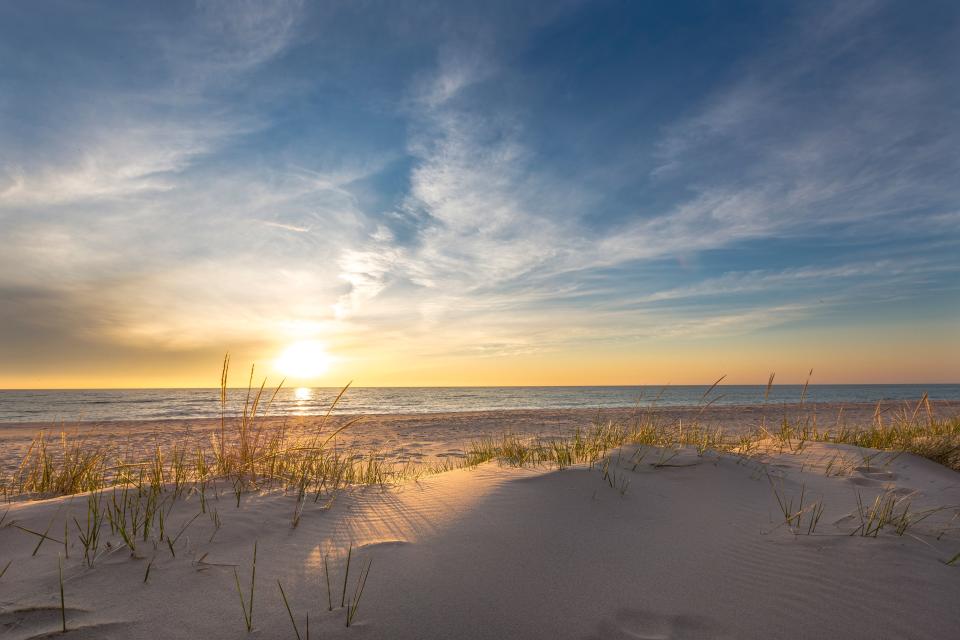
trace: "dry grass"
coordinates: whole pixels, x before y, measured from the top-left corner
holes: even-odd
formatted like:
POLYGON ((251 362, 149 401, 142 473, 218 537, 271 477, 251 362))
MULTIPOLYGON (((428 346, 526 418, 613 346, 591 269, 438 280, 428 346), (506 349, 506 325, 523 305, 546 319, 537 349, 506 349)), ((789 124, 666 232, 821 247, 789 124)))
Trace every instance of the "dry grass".
POLYGON ((942 418, 935 415, 925 394, 914 407, 905 406, 885 417, 881 411, 879 403, 872 423, 868 425, 848 425, 843 421, 842 411, 833 427, 821 428, 814 419, 792 424, 784 419, 777 431, 762 429, 752 436, 754 443, 764 440, 773 440, 781 450, 800 452, 809 442, 820 442, 852 445, 863 448, 884 451, 913 453, 953 469, 960 470, 960 416, 942 418))
MULTIPOLYGON (((332 446, 338 434, 356 423, 359 417, 334 425, 330 418, 349 385, 342 389, 312 435, 292 436, 282 423, 264 420, 281 386, 268 392, 264 383, 254 385, 254 368, 250 368, 242 411, 236 416, 227 416, 229 355, 223 361, 220 392, 221 409, 220 428, 207 446, 190 452, 176 445, 165 451, 159 447, 146 459, 121 459, 114 450, 62 434, 57 442, 42 432, 32 442, 15 472, 0 480, 0 493, 7 498, 30 498, 103 491, 116 487, 136 488, 138 501, 144 495, 157 502, 170 489, 174 500, 186 491, 199 493, 202 512, 206 512, 207 487, 230 486, 238 506, 246 492, 278 487, 292 492, 298 497, 291 524, 296 528, 305 502, 350 485, 378 485, 495 460, 508 465, 550 465, 561 469, 575 464, 593 464, 617 446, 636 444, 674 449, 693 445, 701 455, 709 449, 749 455, 774 447, 779 451, 800 452, 810 442, 840 443, 881 450, 913 453, 960 470, 960 417, 935 418, 926 395, 915 405, 885 416, 878 407, 872 424, 853 426, 844 423, 842 410, 833 428, 818 426, 816 416, 791 422, 785 418, 776 428, 765 424, 749 435, 729 436, 700 422, 702 413, 722 396, 711 395, 723 380, 721 376, 701 397, 701 409, 692 423, 666 423, 653 411, 636 411, 631 419, 619 422, 598 420, 568 437, 524 437, 508 434, 471 443, 464 463, 445 463, 429 467, 391 467, 375 452, 360 453, 332 446)), ((132 514, 149 520, 145 523, 129 522, 133 530, 150 524, 157 506, 147 503, 144 514, 132 514)), ((83 526, 77 523, 86 538, 94 523, 83 526)), ((765 397, 774 382, 771 373, 765 397)), ((800 401, 805 401, 806 384, 800 401)))
MULTIPOLYGON (((158 445, 150 456, 136 459, 121 458, 117 451, 105 446, 92 446, 82 438, 72 438, 62 431, 57 444, 45 433, 40 433, 32 442, 16 470, 7 477, 0 478, 0 493, 6 498, 38 498, 100 491, 117 487, 135 488, 139 497, 145 494, 154 500, 169 490, 174 500, 188 490, 200 493, 202 510, 206 512, 206 492, 210 484, 226 484, 233 489, 238 507, 243 493, 269 488, 280 488, 297 492, 299 509, 308 497, 317 502, 322 495, 349 485, 389 483, 398 475, 375 452, 361 453, 332 446, 338 434, 354 425, 360 417, 333 426, 330 417, 349 385, 341 391, 314 432, 306 436, 291 436, 284 424, 264 420, 281 386, 267 393, 264 383, 254 386, 254 371, 251 367, 242 413, 232 417, 226 414, 229 362, 228 356, 224 361, 221 379, 221 417, 219 433, 212 437, 208 448, 200 447, 190 454, 177 444, 164 451, 158 445)), ((147 505, 148 518, 154 510, 147 505)))
MULTIPOLYGON (((250 370, 243 409, 237 416, 227 416, 229 357, 225 358, 222 371, 220 427, 207 446, 189 450, 175 445, 139 459, 123 459, 113 450, 62 434, 57 442, 41 432, 29 447, 14 474, 0 480, 0 492, 7 498, 30 498, 87 493, 86 514, 65 521, 64 539, 58 541, 51 533, 56 513, 44 532, 29 530, 0 514, 0 526, 14 527, 37 538, 34 556, 47 541, 64 545, 63 559, 57 556, 62 632, 67 630, 62 562, 69 559, 68 536, 72 530, 83 549, 82 564, 90 571, 106 549, 127 547, 132 557, 142 557, 143 546, 152 554, 142 578, 147 583, 159 549, 166 547, 175 558, 179 539, 200 516, 206 513, 213 523, 211 543, 221 526, 220 513, 206 503, 208 490, 218 499, 225 487, 233 493, 238 508, 245 494, 268 489, 281 489, 296 497, 291 526, 297 528, 306 503, 350 485, 384 485, 399 480, 492 461, 515 466, 547 466, 560 469, 578 465, 598 468, 609 487, 625 497, 630 487, 630 477, 643 462, 655 468, 678 466, 673 460, 684 447, 702 456, 709 451, 725 452, 746 458, 773 450, 800 453, 811 442, 848 444, 867 449, 914 453, 960 471, 960 417, 936 418, 925 395, 916 405, 884 416, 879 406, 871 425, 845 425, 841 414, 832 428, 824 428, 812 418, 793 422, 785 419, 775 427, 763 423, 753 434, 730 436, 699 421, 701 414, 719 398, 711 395, 724 378, 720 378, 702 395, 700 412, 690 424, 666 422, 654 411, 636 411, 628 421, 599 420, 564 437, 523 437, 511 434, 473 441, 462 464, 447 462, 434 466, 390 468, 376 452, 345 451, 334 446, 337 436, 359 419, 332 424, 330 418, 349 385, 339 393, 314 433, 293 437, 282 424, 264 420, 278 392, 254 384, 254 369, 250 370), (174 506, 195 492, 199 498, 199 511, 173 532, 166 531, 174 506), (638 446, 632 457, 618 449, 628 445, 638 446), (117 546, 105 540, 107 524, 117 546)), ((902 536, 915 525, 946 508, 912 510, 911 498, 886 489, 870 503, 857 496, 858 527, 849 534, 873 538, 887 531, 902 536)), ((815 535, 824 509, 822 499, 810 499, 802 485, 798 496, 791 495, 767 473, 785 527, 796 534, 815 535)), ((349 628, 356 617, 373 560, 362 561, 351 584, 352 543, 346 553, 340 604, 349 628)), ((258 545, 254 542, 248 592, 241 585, 240 570, 233 568, 245 631, 253 631, 258 545)), ((335 609, 327 555, 322 556, 328 613, 335 609)), ((301 639, 300 629, 280 580, 277 585, 296 638, 301 639)), ((859 462, 869 467, 873 453, 866 451, 859 462)), ((951 566, 960 563, 959 554, 943 562, 951 566)), ((768 396, 775 377, 771 373, 764 397, 768 396)), ((1 579, 13 560, 0 567, 1 579)), ((305 635, 309 639, 309 614, 305 620, 305 635)), ((835 467, 832 460, 825 469, 828 476, 835 467)), ((801 403, 806 400, 807 384, 803 387, 801 403)))
POLYGON ((572 436, 563 438, 524 437, 511 434, 474 441, 467 452, 466 465, 471 466, 492 460, 512 466, 553 466, 561 469, 576 464, 591 465, 599 461, 611 450, 626 445, 644 445, 663 448, 661 455, 669 455, 668 451, 693 446, 701 456, 708 450, 732 453, 743 456, 758 455, 768 451, 799 453, 812 442, 847 444, 863 448, 898 453, 912 453, 960 471, 960 416, 936 418, 925 395, 916 406, 904 408, 886 416, 877 411, 871 425, 846 425, 840 415, 835 426, 827 428, 818 427, 815 416, 793 422, 785 418, 775 427, 764 424, 752 433, 730 435, 694 420, 693 424, 665 423, 653 412, 637 413, 628 421, 596 421, 586 428, 578 428, 572 436))
POLYGON ((675 448, 693 445, 701 454, 709 449, 730 449, 733 444, 725 439, 722 431, 697 424, 685 426, 663 423, 654 413, 636 414, 633 419, 625 422, 607 421, 596 421, 586 428, 577 428, 572 436, 564 438, 523 437, 507 434, 497 438, 488 438, 473 442, 467 453, 466 463, 472 466, 491 460, 515 466, 538 465, 550 465, 561 469, 578 464, 593 464, 599 461, 611 450, 628 444, 675 448))

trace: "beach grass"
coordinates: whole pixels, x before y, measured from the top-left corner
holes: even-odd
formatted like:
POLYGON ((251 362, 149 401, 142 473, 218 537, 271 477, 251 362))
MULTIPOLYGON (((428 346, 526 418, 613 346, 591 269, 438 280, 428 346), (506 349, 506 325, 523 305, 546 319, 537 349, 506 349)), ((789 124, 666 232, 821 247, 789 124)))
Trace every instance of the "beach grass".
MULTIPOLYGON (((297 640, 303 640, 301 635, 293 613, 289 604, 287 597, 280 580, 278 578, 277 583, 282 599, 295 633, 297 640)), ((307 614, 306 631, 307 635, 305 640, 309 640, 309 614, 307 614)))
POLYGON ((122 488, 122 496, 113 495, 115 509, 107 511, 113 531, 119 530, 133 551, 137 532, 151 530, 155 520, 164 517, 156 511, 168 492, 171 503, 189 490, 199 493, 202 513, 207 509, 207 488, 212 481, 231 485, 239 508, 244 493, 277 487, 296 491, 299 498, 291 525, 298 525, 303 502, 309 494, 317 502, 322 495, 350 485, 386 485, 397 477, 398 472, 388 466, 376 451, 362 452, 330 446, 338 435, 361 420, 357 417, 332 425, 330 418, 350 385, 343 387, 311 435, 291 436, 284 424, 263 420, 281 386, 266 395, 265 382, 255 387, 252 367, 241 413, 230 417, 226 412, 229 357, 225 358, 221 381, 221 426, 207 448, 200 447, 188 458, 186 449, 177 443, 166 449, 157 445, 149 456, 133 459, 121 458, 117 451, 102 445, 92 445, 81 437, 72 437, 63 429, 56 444, 45 431, 36 435, 13 473, 0 477, 0 494, 7 498, 33 499, 122 488))
MULTIPOLYGON (((433 465, 389 465, 377 451, 364 452, 332 446, 338 435, 362 419, 330 420, 350 384, 344 386, 310 434, 293 436, 282 422, 264 420, 282 385, 267 391, 265 381, 255 385, 255 368, 250 368, 242 408, 237 415, 227 415, 230 357, 224 357, 220 383, 220 424, 208 447, 198 446, 190 455, 179 442, 165 449, 158 445, 147 457, 127 459, 110 449, 61 432, 58 442, 42 431, 28 447, 15 471, 0 478, 0 493, 7 499, 27 499, 87 493, 99 504, 103 491, 111 492, 102 511, 90 501, 86 523, 75 522, 88 565, 92 563, 98 548, 99 519, 105 515, 113 532, 136 554, 138 538, 144 543, 158 526, 160 542, 166 538, 172 555, 175 541, 165 536, 165 519, 176 500, 187 492, 199 495, 201 513, 207 513, 209 489, 230 486, 239 509, 244 493, 279 488, 296 496, 290 527, 298 527, 308 497, 314 501, 347 486, 388 484, 492 461, 511 466, 549 466, 561 469, 576 465, 594 465, 610 451, 626 444, 657 449, 648 463, 655 468, 666 467, 683 447, 693 447, 701 457, 709 451, 758 457, 772 451, 799 453, 812 442, 847 444, 866 449, 916 454, 960 471, 960 417, 936 417, 926 396, 887 415, 878 404, 871 424, 847 424, 841 410, 834 424, 826 427, 813 411, 808 418, 784 418, 774 426, 764 422, 751 433, 728 434, 700 419, 706 409, 722 397, 715 394, 724 377, 720 377, 702 394, 699 411, 693 421, 667 422, 652 406, 646 410, 636 409, 630 418, 621 420, 598 419, 566 436, 522 436, 509 433, 472 441, 461 462, 446 461, 433 465)), ((850 472, 852 462, 829 462, 825 474, 850 472)), ((38 549, 46 540, 55 540, 47 531, 38 535, 38 549)), ((630 481, 617 477, 618 486, 624 494, 630 481)), ((775 376, 771 373, 764 397, 768 396, 775 376)), ((801 403, 806 401, 807 384, 801 393, 801 403)), ((792 526, 795 514, 789 514, 787 524, 792 526)), ((861 464, 869 465, 872 458, 866 456, 861 464)))
MULTIPOLYGON (((123 459, 108 448, 62 432, 56 441, 43 431, 31 442, 14 472, 0 478, 0 493, 7 499, 27 499, 113 490, 113 508, 105 510, 113 531, 118 531, 133 552, 136 548, 135 535, 152 530, 155 520, 161 525, 164 515, 157 510, 165 499, 171 502, 188 491, 199 495, 201 512, 206 512, 208 487, 219 482, 232 488, 238 508, 244 493, 277 487, 292 491, 297 497, 290 526, 298 526, 307 497, 317 503, 322 496, 351 485, 387 485, 391 483, 491 461, 513 466, 551 465, 561 469, 578 464, 596 464, 609 450, 626 445, 640 445, 674 450, 692 445, 700 456, 711 450, 746 456, 771 451, 799 453, 812 442, 847 444, 868 449, 916 454, 960 471, 960 417, 936 417, 925 394, 916 404, 885 415, 878 406, 871 424, 846 424, 842 409, 833 425, 826 426, 815 417, 783 420, 774 425, 763 424, 753 432, 729 435, 699 420, 699 415, 719 397, 709 397, 723 379, 719 379, 704 393, 698 418, 685 424, 664 421, 655 410, 636 411, 630 419, 615 421, 598 419, 566 436, 521 436, 508 433, 471 442, 461 463, 447 461, 432 466, 390 465, 375 451, 364 452, 330 446, 338 435, 358 422, 359 417, 332 424, 331 417, 349 385, 341 390, 312 434, 292 436, 282 423, 263 419, 280 387, 268 394, 263 383, 254 386, 251 368, 242 411, 236 416, 226 415, 229 357, 221 375, 221 426, 207 448, 200 446, 190 455, 177 443, 165 450, 158 445, 147 458, 123 459)), ((87 560, 96 548, 94 510, 86 527, 78 522, 87 560)), ((670 452, 661 449, 653 466, 669 464, 670 452)), ((831 465, 825 473, 842 472, 845 467, 831 465)))
POLYGON ((350 627, 356 615, 365 587, 372 563, 372 558, 368 560, 366 567, 362 569, 352 596, 347 603, 346 622, 346 627, 350 627))
MULTIPOLYGON (((446 462, 428 467, 391 467, 377 451, 364 452, 332 446, 337 436, 360 419, 332 422, 331 417, 349 386, 342 388, 313 434, 292 436, 283 424, 263 419, 278 391, 254 384, 254 369, 250 371, 243 410, 236 416, 226 415, 228 357, 221 376, 221 424, 207 447, 156 446, 144 458, 123 459, 110 449, 62 434, 57 442, 41 432, 29 447, 14 474, 0 480, 5 497, 27 499, 86 493, 86 514, 63 519, 64 537, 59 541, 53 532, 61 511, 31 529, 7 520, 7 512, 0 514, 0 527, 13 527, 35 537, 34 557, 47 541, 64 547, 57 555, 62 631, 67 631, 63 568, 69 557, 71 530, 84 555, 73 562, 91 570, 106 548, 128 550, 131 558, 149 559, 141 578, 145 585, 151 578, 159 547, 164 545, 176 559, 178 542, 202 514, 212 521, 211 543, 222 525, 220 496, 240 509, 244 495, 275 489, 295 498, 290 528, 298 529, 307 503, 352 485, 384 487, 394 482, 491 462, 516 467, 544 466, 560 470, 578 467, 596 470, 609 487, 625 498, 639 469, 664 474, 696 457, 728 455, 755 465, 767 476, 779 514, 776 528, 784 527, 796 535, 816 535, 825 507, 822 497, 812 497, 803 483, 797 489, 785 489, 764 459, 771 454, 802 454, 813 442, 852 445, 854 451, 837 454, 823 465, 826 476, 852 474, 856 469, 882 473, 886 463, 907 451, 960 471, 960 418, 936 417, 926 395, 917 403, 886 414, 878 407, 871 424, 848 425, 840 413, 834 425, 817 424, 816 417, 761 425, 752 433, 727 434, 699 418, 716 399, 712 394, 723 379, 718 379, 703 395, 697 418, 686 423, 666 421, 654 410, 638 411, 623 421, 598 418, 567 435, 525 436, 510 433, 474 440, 461 463, 446 462), (195 494, 197 513, 172 515, 175 507, 186 503, 195 494), (104 541, 106 526, 119 546, 104 541)), ((919 523, 951 506, 920 510, 912 508, 912 496, 885 489, 866 499, 857 492, 850 536, 877 538, 882 534, 907 535, 919 523)), ((353 626, 372 566, 372 558, 357 557, 352 541, 347 550, 340 588, 345 627, 353 626)), ((241 570, 233 569, 245 630, 253 633, 257 569, 257 545, 254 540, 248 590, 241 587, 241 570)), ((277 586, 296 638, 302 633, 280 579, 277 586)), ((322 557, 329 613, 334 609, 328 556, 322 557)), ((942 561, 951 567, 960 563, 960 554, 942 561)), ((0 569, 0 579, 9 570, 12 560, 0 569)), ((189 555, 189 543, 183 543, 180 555, 189 555)), ((309 614, 303 629, 309 639, 309 614)), ((272 567, 260 558, 268 575, 272 567)))
POLYGON ((244 623, 246 629, 248 633, 252 631, 253 627, 254 597, 255 593, 256 577, 257 541, 254 542, 253 557, 251 568, 251 576, 249 596, 245 598, 240 583, 239 573, 235 567, 234 569, 235 582, 242 608, 244 623))
MULTIPOLYGON (((865 425, 846 425, 841 422, 831 428, 821 428, 813 421, 791 421, 785 418, 776 428, 762 427, 749 434, 726 435, 722 430, 697 423, 690 425, 663 423, 655 413, 640 415, 628 421, 597 422, 585 428, 579 428, 568 438, 523 437, 511 434, 473 441, 467 453, 466 463, 471 466, 492 460, 515 466, 547 464, 562 468, 576 464, 593 464, 611 450, 624 445, 644 445, 669 450, 692 445, 700 455, 709 450, 749 455, 774 448, 779 452, 800 453, 808 443, 816 442, 853 445, 860 448, 899 453, 912 453, 960 471, 960 417, 942 418, 934 416, 930 410, 922 414, 904 409, 884 419, 879 416, 874 423, 865 425)), ((661 466, 667 462, 668 451, 661 451, 660 458, 653 466, 661 466)))

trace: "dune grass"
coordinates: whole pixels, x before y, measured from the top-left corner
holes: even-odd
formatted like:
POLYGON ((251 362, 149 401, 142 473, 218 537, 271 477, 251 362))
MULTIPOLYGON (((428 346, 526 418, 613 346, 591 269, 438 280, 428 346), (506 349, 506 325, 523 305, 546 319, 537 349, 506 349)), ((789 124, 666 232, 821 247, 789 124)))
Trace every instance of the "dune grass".
POLYGON ((255 593, 256 575, 257 541, 254 542, 253 557, 251 568, 251 578, 249 596, 245 599, 240 583, 239 573, 234 566, 235 581, 237 590, 241 603, 245 627, 248 633, 252 631, 253 627, 254 597, 255 593))
MULTIPOLYGON (((692 445, 700 455, 709 450, 747 455, 775 449, 779 452, 799 453, 811 442, 846 444, 862 448, 895 453, 911 453, 960 471, 960 416, 938 417, 934 415, 925 396, 918 406, 927 407, 924 413, 905 407, 886 417, 877 412, 873 423, 864 425, 847 425, 840 419, 835 426, 824 428, 817 425, 815 418, 792 421, 785 417, 775 429, 762 426, 750 434, 729 435, 696 422, 690 426, 662 424, 654 414, 640 415, 625 423, 596 423, 587 429, 577 431, 572 438, 564 441, 523 440, 507 435, 499 442, 486 441, 474 444, 469 460, 496 459, 515 464, 530 462, 551 462, 560 467, 573 463, 592 463, 611 449, 628 443, 675 449, 692 445)), ((869 456, 862 460, 868 466, 869 456)))
POLYGON ((64 589, 63 570, 63 560, 58 553, 58 571, 59 587, 62 633, 67 633, 66 613, 64 589))
MULTIPOLYGON (((301 635, 293 613, 280 580, 278 578, 277 583, 285 607, 294 630, 297 640, 303 640, 301 635)), ((309 640, 309 614, 307 614, 306 621, 306 640, 309 640)))
POLYGON ((372 564, 372 558, 369 559, 365 568, 361 570, 353 595, 347 602, 346 621, 346 627, 350 627, 356 615, 372 564))
MULTIPOLYGON (((753 435, 753 445, 762 442, 772 442, 781 450, 799 452, 810 442, 817 442, 852 445, 860 448, 901 453, 910 453, 926 458, 950 468, 960 471, 960 416, 943 418, 934 415, 926 393, 914 407, 905 406, 885 417, 878 404, 872 423, 865 425, 849 425, 844 422, 841 412, 834 427, 819 426, 814 419, 792 423, 784 419, 776 430, 762 429, 753 435)), ((869 465, 869 457, 864 462, 869 465)))
MULTIPOLYGON (((254 367, 249 372, 242 409, 236 417, 227 413, 230 355, 224 358, 220 383, 220 426, 208 445, 189 452, 179 444, 164 450, 157 446, 150 456, 128 460, 112 449, 61 433, 58 441, 41 432, 29 446, 15 472, 0 478, 0 493, 7 499, 67 495, 123 487, 136 491, 137 505, 126 495, 119 498, 130 503, 112 511, 111 529, 118 527, 129 547, 135 548, 134 536, 165 516, 157 505, 171 493, 174 500, 186 492, 199 494, 201 511, 206 513, 208 489, 225 485, 231 488, 239 508, 244 493, 273 488, 289 489, 297 498, 290 526, 298 526, 305 503, 349 485, 379 485, 496 460, 502 464, 521 466, 550 465, 561 469, 578 464, 593 464, 614 448, 629 444, 676 449, 693 445, 701 456, 708 450, 750 455, 775 448, 779 451, 799 452, 810 442, 842 443, 879 450, 914 453, 960 471, 960 417, 936 418, 925 394, 917 404, 884 416, 879 404, 871 425, 847 425, 842 410, 833 426, 818 425, 815 411, 807 418, 770 425, 764 422, 753 433, 730 436, 700 421, 701 414, 723 396, 714 394, 724 377, 717 379, 703 394, 697 416, 692 422, 668 423, 655 412, 656 397, 648 411, 635 411, 631 419, 619 421, 598 420, 566 437, 523 437, 511 434, 477 440, 470 445, 462 463, 445 462, 434 466, 390 466, 374 451, 362 453, 333 446, 338 435, 358 422, 360 417, 336 422, 330 419, 350 385, 344 386, 310 435, 293 436, 282 422, 265 419, 283 383, 269 392, 264 383, 254 384, 254 367), (138 506, 145 494, 148 498, 142 508, 138 506)), ((79 524, 88 549, 97 545, 90 535, 96 523, 79 524)), ((764 397, 768 397, 775 377, 771 374, 764 397)), ((670 464, 662 451, 656 465, 670 464)), ((801 393, 801 405, 806 401, 807 384, 801 393)))
POLYGON ((252 367, 241 412, 236 416, 227 416, 229 356, 224 361, 220 388, 221 408, 220 428, 206 448, 201 446, 191 453, 177 443, 165 450, 158 445, 148 456, 130 459, 107 446, 93 445, 81 437, 71 437, 62 429, 57 443, 45 432, 39 433, 29 446, 15 472, 0 478, 0 492, 6 499, 21 498, 31 499, 123 488, 135 492, 136 506, 128 493, 118 498, 123 504, 112 512, 111 528, 119 527, 128 546, 135 547, 133 538, 139 530, 151 529, 152 519, 163 517, 156 504, 168 495, 172 501, 189 491, 199 493, 202 512, 206 512, 207 489, 214 483, 232 487, 238 508, 246 492, 275 488, 295 491, 298 499, 292 525, 298 524, 303 502, 309 498, 318 501, 322 495, 350 485, 386 485, 398 475, 376 452, 360 452, 333 446, 338 435, 360 421, 359 417, 333 424, 330 418, 349 385, 344 387, 310 435, 293 436, 282 422, 264 420, 282 384, 267 395, 264 382, 255 387, 252 367), (140 499, 146 495, 147 503, 140 507, 140 499), (135 511, 128 515, 127 506, 135 511))
POLYGON ((538 437, 523 437, 511 434, 474 441, 467 452, 466 464, 472 466, 491 460, 514 466, 550 465, 561 469, 578 464, 595 464, 611 450, 628 444, 661 447, 673 447, 693 446, 701 453, 709 449, 730 449, 730 444, 725 439, 721 430, 713 429, 696 424, 687 426, 668 424, 660 421, 655 413, 637 415, 627 422, 607 421, 597 421, 585 428, 577 428, 571 436, 550 438, 538 437))
MULTIPOLYGON (((654 469, 682 466, 673 460, 685 449, 703 457, 709 452, 761 459, 770 452, 802 453, 811 442, 850 444, 863 449, 855 461, 827 462, 826 475, 850 474, 857 466, 869 469, 877 454, 868 450, 913 453, 960 471, 960 417, 937 418, 927 397, 887 415, 878 408, 870 425, 847 425, 840 414, 832 426, 819 425, 814 412, 809 419, 763 423, 753 433, 729 435, 699 420, 704 411, 720 398, 712 395, 724 378, 720 378, 703 394, 697 418, 687 423, 665 421, 655 410, 637 411, 627 420, 596 420, 566 436, 522 436, 509 434, 473 441, 462 464, 446 462, 430 467, 389 467, 375 451, 362 453, 335 446, 337 436, 360 419, 332 422, 331 417, 350 384, 342 388, 313 433, 293 437, 281 422, 264 420, 280 388, 267 392, 264 382, 256 386, 252 367, 241 413, 227 416, 229 355, 222 369, 220 425, 207 447, 157 446, 149 455, 135 459, 123 458, 115 450, 61 433, 58 441, 41 432, 28 448, 14 474, 0 479, 0 493, 9 498, 33 498, 86 493, 86 515, 66 520, 63 541, 51 535, 59 510, 43 532, 28 529, 0 514, 0 526, 14 527, 36 538, 35 556, 46 542, 64 545, 58 563, 62 631, 67 632, 63 571, 72 530, 84 553, 73 561, 92 569, 106 547, 127 548, 134 559, 152 553, 142 579, 147 584, 162 542, 176 559, 178 541, 200 516, 206 514, 213 524, 211 543, 222 525, 219 510, 207 502, 232 493, 238 509, 245 494, 276 488, 296 497, 291 527, 298 528, 305 505, 350 485, 386 485, 395 481, 494 461, 511 466, 547 466, 560 470, 579 465, 598 469, 609 487, 626 497, 633 473, 642 465, 654 469), (196 493, 200 510, 189 518, 170 519, 175 506, 196 493), (119 546, 103 541, 106 526, 119 546), (182 522, 178 529, 168 532, 169 522, 182 522), (636 446, 632 456, 622 447, 636 446)), ((911 510, 911 498, 886 489, 869 502, 857 494, 856 528, 848 535, 875 538, 885 531, 904 536, 913 526, 943 509, 911 510)), ((824 509, 822 499, 810 500, 803 485, 797 497, 790 495, 767 474, 784 526, 795 534, 815 535, 824 509)), ((359 562, 351 590, 352 542, 346 555, 340 598, 347 628, 354 623, 373 561, 359 562)), ((248 592, 241 587, 240 571, 233 569, 246 632, 253 632, 258 545, 254 541, 248 592)), ((276 583, 297 639, 302 635, 281 582, 276 583)), ((328 558, 323 556, 328 612, 334 609, 328 558)), ((953 566, 960 563, 959 553, 943 563, 953 566)), ((0 569, 0 579, 9 570, 12 560, 0 569)), ((800 404, 806 402, 807 384, 803 387, 800 404)), ((765 398, 775 379, 771 373, 765 398)), ((309 614, 304 631, 309 639, 309 614)))
MULTIPOLYGON (((635 471, 642 463, 656 469, 668 467, 683 448, 693 448, 700 457, 710 451, 760 459, 771 453, 799 453, 814 442, 854 445, 865 450, 853 462, 841 453, 825 465, 825 475, 845 475, 860 467, 869 468, 878 451, 910 452, 960 471, 960 417, 936 417, 926 394, 916 403, 885 414, 878 403, 871 424, 847 425, 841 409, 833 425, 825 425, 813 410, 808 417, 769 424, 764 420, 752 433, 730 435, 699 420, 703 412, 722 396, 713 395, 724 378, 720 377, 702 394, 699 413, 688 423, 665 421, 653 406, 645 411, 638 407, 629 419, 616 421, 598 419, 566 436, 522 436, 509 434, 472 441, 461 463, 446 462, 430 467, 391 467, 374 451, 363 454, 334 446, 337 436, 360 419, 332 422, 331 417, 350 385, 344 386, 312 433, 293 437, 282 422, 264 420, 281 386, 268 392, 264 383, 254 384, 255 371, 251 366, 241 412, 234 416, 227 414, 229 355, 223 361, 220 392, 220 426, 207 447, 189 451, 178 443, 166 449, 157 446, 148 457, 126 460, 110 449, 61 433, 58 443, 41 432, 28 448, 14 474, 0 479, 0 491, 8 499, 88 493, 86 521, 73 517, 73 527, 83 549, 83 562, 91 568, 100 552, 102 526, 105 521, 136 558, 143 543, 164 543, 175 558, 177 542, 189 525, 208 510, 208 491, 218 498, 226 487, 234 494, 238 509, 246 493, 278 488, 295 496, 291 527, 299 526, 305 504, 352 485, 384 485, 397 481, 493 461, 510 466, 546 466, 561 469, 577 465, 600 466, 604 480, 624 497, 630 486, 630 477, 610 465, 609 452, 628 445, 638 446, 624 468, 635 471), (198 494, 200 510, 173 536, 166 531, 166 523, 179 497, 198 494)), ((872 536, 887 526, 900 533, 926 515, 909 511, 909 502, 893 496, 878 496, 876 505, 861 505, 861 535, 872 536)), ((793 531, 815 532, 824 507, 819 501, 806 501, 802 491, 797 504, 770 481, 786 526, 793 531)), ((46 541, 67 546, 68 527, 61 541, 50 533, 55 517, 43 533, 10 524, 36 537, 35 555, 46 541)), ((348 553, 340 606, 345 608, 352 548, 348 553)), ((217 509, 208 512, 214 525, 210 541, 216 536, 221 520, 217 509)), ((771 374, 764 397, 768 397, 775 377, 771 374)), ((800 402, 805 404, 808 385, 804 384, 800 402)), ((332 606, 328 583, 328 610, 332 606)))

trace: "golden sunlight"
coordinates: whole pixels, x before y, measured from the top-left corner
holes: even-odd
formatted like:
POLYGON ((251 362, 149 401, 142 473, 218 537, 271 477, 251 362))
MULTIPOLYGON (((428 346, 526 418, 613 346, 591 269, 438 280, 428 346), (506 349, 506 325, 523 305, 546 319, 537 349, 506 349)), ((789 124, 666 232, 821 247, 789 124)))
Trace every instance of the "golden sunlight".
POLYGON ((331 358, 322 343, 314 341, 303 341, 289 345, 280 355, 275 362, 276 369, 289 378, 301 379, 313 378, 324 373, 329 369, 331 358))
POLYGON ((299 387, 294 390, 294 399, 298 402, 304 402, 311 399, 313 394, 312 389, 305 387, 299 387))

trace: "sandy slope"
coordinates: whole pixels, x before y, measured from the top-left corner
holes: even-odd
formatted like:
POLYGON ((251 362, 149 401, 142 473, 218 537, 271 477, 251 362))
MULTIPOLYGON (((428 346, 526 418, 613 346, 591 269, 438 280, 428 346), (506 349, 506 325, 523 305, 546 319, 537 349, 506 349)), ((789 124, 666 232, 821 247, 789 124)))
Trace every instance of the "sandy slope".
MULTIPOLYGON (((309 612, 312 637, 397 638, 915 638, 954 637, 960 625, 960 567, 943 563, 960 550, 960 474, 914 456, 881 454, 865 463, 862 452, 852 447, 816 444, 798 454, 772 452, 761 461, 683 451, 662 468, 652 466, 662 455, 653 449, 636 465, 635 447, 614 454, 609 479, 626 492, 611 487, 598 468, 557 471, 499 468, 494 464, 442 474, 387 490, 366 489, 343 493, 332 503, 309 503, 297 529, 291 527, 294 498, 275 493, 245 497, 238 510, 229 491, 211 504, 223 521, 216 536, 210 515, 199 516, 177 542, 175 559, 166 547, 145 543, 135 559, 116 537, 92 569, 81 566, 76 535, 71 533, 65 588, 71 638, 241 638, 246 636, 233 574, 236 565, 246 589, 254 539, 259 546, 253 636, 267 638, 295 637, 275 581, 281 578, 303 633, 309 612), (860 520, 856 513, 856 491, 868 502, 887 487, 912 496, 911 511, 947 506, 899 536, 886 529, 876 538, 850 537, 860 520), (767 473, 783 495, 824 501, 825 510, 814 535, 793 535, 783 523, 767 473), (374 560, 354 626, 344 628, 345 611, 339 608, 344 556, 351 540, 354 546, 349 593, 360 567, 374 560), (327 612, 322 555, 330 556, 335 611, 327 612), (142 582, 149 559, 154 558, 148 583, 142 582)), ((64 546, 47 541, 32 558, 38 538, 9 524, 34 529, 62 539, 64 517, 84 518, 85 497, 10 505, 0 536, 0 567, 14 561, 0 583, 0 637, 31 638, 59 629, 57 558, 64 546)), ((166 527, 174 531, 200 510, 196 495, 175 506, 166 527)))

